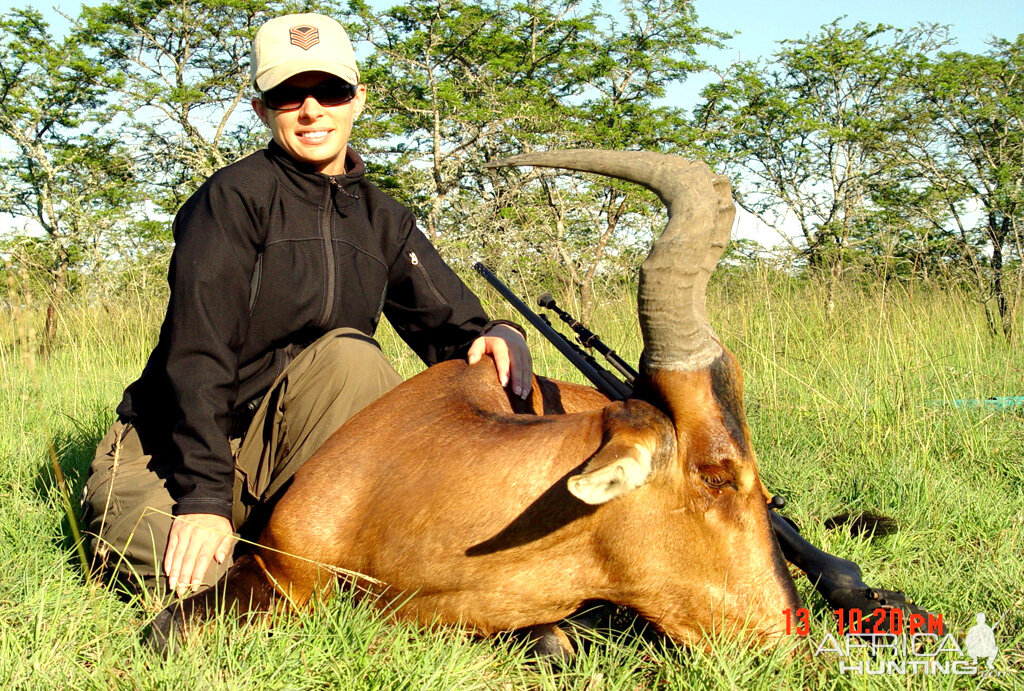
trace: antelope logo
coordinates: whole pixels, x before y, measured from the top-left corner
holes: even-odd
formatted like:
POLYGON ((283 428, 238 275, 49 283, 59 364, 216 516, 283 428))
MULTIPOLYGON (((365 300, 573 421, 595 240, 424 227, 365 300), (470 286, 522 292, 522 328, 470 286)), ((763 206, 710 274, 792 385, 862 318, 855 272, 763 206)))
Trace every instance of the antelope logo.
POLYGON ((308 50, 320 42, 318 30, 316 27, 308 25, 300 25, 290 28, 289 33, 290 43, 304 50, 308 50))

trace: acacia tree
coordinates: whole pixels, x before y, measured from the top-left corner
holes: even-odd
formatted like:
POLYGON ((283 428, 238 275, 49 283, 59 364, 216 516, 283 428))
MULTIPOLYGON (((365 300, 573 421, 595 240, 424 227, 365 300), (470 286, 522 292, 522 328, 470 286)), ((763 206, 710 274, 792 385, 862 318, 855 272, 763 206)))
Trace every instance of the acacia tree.
POLYGON ((589 18, 575 15, 575 2, 537 2, 524 6, 450 0, 416 0, 376 13, 365 4, 354 5, 360 22, 355 31, 376 49, 363 66, 364 79, 371 85, 371 97, 368 109, 373 121, 361 127, 360 137, 401 169, 411 169, 404 196, 421 210, 427 233, 435 239, 463 224, 461 196, 484 160, 536 144, 544 134, 554 129, 566 110, 558 97, 576 91, 577 68, 572 61, 581 36, 590 29, 589 18))
POLYGON ((539 210, 549 198, 533 187, 527 191, 505 172, 482 172, 483 162, 547 145, 572 128, 573 118, 567 99, 578 98, 583 89, 582 67, 594 54, 595 15, 580 11, 575 0, 540 0, 531 3, 467 2, 460 0, 418 0, 377 13, 365 6, 356 6, 362 21, 360 33, 376 50, 364 66, 364 78, 371 86, 370 112, 373 126, 360 128, 370 148, 391 161, 391 169, 402 171, 394 180, 394 193, 416 209, 428 233, 456 263, 471 255, 483 258, 504 274, 515 270, 528 278, 574 271, 577 258, 561 251, 559 241, 565 234, 559 220, 539 210))
POLYGON ((398 192, 422 214, 428 234, 443 244, 484 253, 490 261, 526 271, 540 269, 565 280, 583 293, 583 312, 589 311, 592 283, 609 261, 630 252, 638 237, 649 240, 650 218, 658 212, 648 197, 628 187, 581 181, 571 185, 537 170, 520 176, 504 171, 481 172, 483 161, 537 148, 579 147, 638 148, 678 151, 685 147, 687 130, 681 110, 654 105, 670 86, 701 66, 694 56, 697 43, 713 41, 719 36, 698 26, 691 4, 682 0, 626 0, 622 5, 624 21, 581 9, 575 0, 537 0, 525 3, 418 0, 377 14, 365 5, 354 5, 361 20, 359 35, 376 48, 363 72, 371 86, 370 112, 376 129, 361 127, 373 147, 403 170, 398 192))
POLYGON ((0 210, 24 221, 24 232, 2 238, 9 257, 44 271, 49 297, 42 348, 48 348, 56 333, 56 316, 63 297, 71 285, 76 267, 102 255, 101 244, 115 231, 127 225, 123 212, 134 197, 130 161, 123 146, 113 138, 91 130, 106 122, 105 101, 108 91, 118 83, 86 52, 79 37, 73 35, 61 40, 55 39, 38 11, 22 8, 0 18, 0 136, 11 145, 11 154, 0 157, 0 174, 5 182, 0 189, 0 210))
POLYGON ((704 103, 696 111, 696 121, 712 151, 739 180, 737 196, 741 205, 768 225, 780 230, 795 222, 803 238, 803 252, 810 268, 828 273, 834 283, 848 254, 876 231, 867 222, 872 214, 872 183, 887 170, 882 155, 899 133, 917 121, 904 119, 902 105, 913 99, 908 77, 946 42, 945 30, 931 25, 908 30, 858 23, 847 30, 837 20, 822 27, 820 35, 782 42, 782 48, 767 61, 741 62, 703 92, 704 103))
POLYGON ((917 111, 924 128, 905 132, 892 156, 893 167, 905 171, 899 186, 909 207, 927 221, 936 234, 945 231, 953 238, 960 257, 967 264, 982 295, 991 329, 1011 338, 1016 303, 1020 301, 1022 275, 1018 267, 1022 256, 1021 225, 1024 212, 1024 35, 1013 41, 993 39, 990 50, 980 55, 960 51, 944 53, 919 72, 915 81, 920 104, 917 111), (1012 281, 1008 281, 1006 270, 1008 261, 1018 265, 1012 281))
POLYGON ((121 81, 118 107, 122 116, 122 134, 141 153, 136 163, 140 175, 151 187, 150 198, 165 213, 171 214, 211 173, 263 144, 262 127, 248 106, 253 93, 249 80, 250 44, 257 28, 268 19, 287 12, 321 8, 319 4, 252 0, 117 0, 94 7, 84 7, 75 31, 98 50, 104 67, 121 81))

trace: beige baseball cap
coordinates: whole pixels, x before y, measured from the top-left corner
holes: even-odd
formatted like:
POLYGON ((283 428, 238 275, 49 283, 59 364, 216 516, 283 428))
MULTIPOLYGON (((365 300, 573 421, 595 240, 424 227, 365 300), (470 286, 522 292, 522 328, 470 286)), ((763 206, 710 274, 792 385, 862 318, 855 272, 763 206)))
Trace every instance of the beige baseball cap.
POLYGON ((359 72, 350 40, 344 28, 335 19, 314 13, 286 15, 269 20, 260 27, 253 41, 251 64, 251 81, 256 91, 265 92, 300 72, 319 71, 334 75, 352 84, 359 84, 359 72))

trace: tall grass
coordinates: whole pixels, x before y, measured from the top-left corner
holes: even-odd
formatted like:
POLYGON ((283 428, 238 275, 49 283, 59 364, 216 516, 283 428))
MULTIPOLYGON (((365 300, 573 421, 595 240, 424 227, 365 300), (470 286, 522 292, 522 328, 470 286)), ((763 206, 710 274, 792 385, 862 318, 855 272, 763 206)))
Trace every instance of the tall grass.
MULTIPOLYGON (((163 307, 161 296, 137 293, 71 304, 61 313, 55 345, 46 360, 35 356, 33 339, 45 315, 31 305, 7 306, 0 318, 0 684, 26 688, 488 688, 592 689, 675 688, 947 688, 963 685, 1005 689, 1024 685, 1024 408, 956 407, 949 401, 1024 394, 1024 355, 988 334, 979 308, 958 292, 928 288, 844 288, 830 310, 818 285, 765 271, 715 276, 708 307, 717 332, 745 366, 747 412, 762 475, 789 502, 786 510, 815 544, 861 563, 870 584, 904 590, 962 634, 978 612, 987 612, 1001 650, 996 667, 1017 673, 968 679, 936 675, 841 676, 837 658, 749 651, 719 640, 709 650, 683 651, 621 633, 596 644, 561 669, 527 662, 506 640, 480 641, 450 630, 426 631, 390 621, 343 596, 267 626, 241 627, 228 620, 209 627, 181 653, 165 661, 140 646, 140 633, 160 604, 138 600, 125 603, 101 584, 84 578, 65 514, 65 490, 76 504, 95 446, 109 424, 122 390, 140 371, 155 340, 163 307), (825 530, 823 519, 842 511, 874 511, 894 517, 900 528, 885 538, 825 530), (68 482, 56 482, 50 459, 52 445, 68 482)), ((592 326, 626 358, 636 362, 641 346, 630 295, 605 295, 592 326)), ((538 372, 579 381, 580 377, 538 336, 530 336, 538 372)), ((403 375, 410 376, 421 366, 387 327, 378 336, 403 375)), ((816 635, 834 626, 824 607, 801 578, 798 585, 814 612, 816 635)), ((492 304, 494 315, 515 318, 504 305, 492 304)))

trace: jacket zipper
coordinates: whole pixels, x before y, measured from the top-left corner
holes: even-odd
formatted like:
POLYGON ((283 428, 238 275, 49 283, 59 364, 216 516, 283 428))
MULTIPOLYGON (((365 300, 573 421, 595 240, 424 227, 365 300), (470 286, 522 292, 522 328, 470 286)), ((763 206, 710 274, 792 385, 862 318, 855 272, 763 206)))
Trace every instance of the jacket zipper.
POLYGON ((325 188, 321 217, 321 231, 325 255, 326 277, 326 295, 323 310, 318 321, 325 328, 330 328, 329 320, 333 312, 336 288, 335 287, 335 259, 333 247, 333 238, 331 230, 331 218, 333 210, 332 197, 332 190, 338 187, 338 181, 333 176, 329 178, 329 183, 325 188))
POLYGON ((421 265, 418 257, 414 251, 409 251, 408 254, 409 259, 412 266, 417 267, 418 271, 422 274, 428 287, 440 303, 446 303, 445 299, 436 288, 426 268, 421 265))

